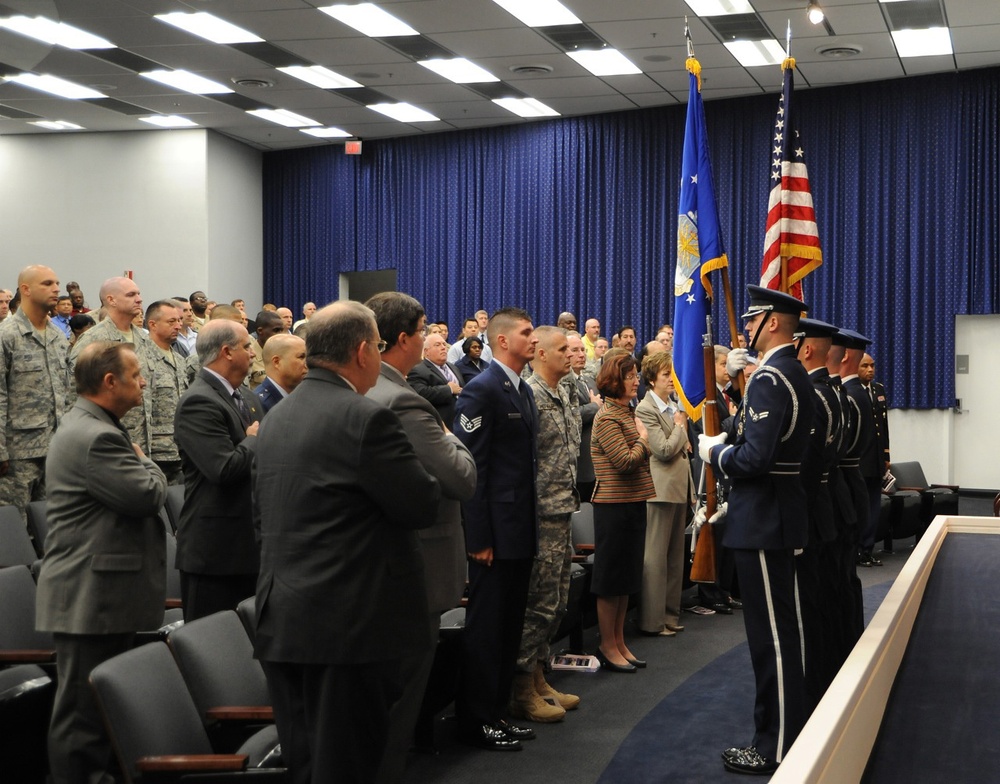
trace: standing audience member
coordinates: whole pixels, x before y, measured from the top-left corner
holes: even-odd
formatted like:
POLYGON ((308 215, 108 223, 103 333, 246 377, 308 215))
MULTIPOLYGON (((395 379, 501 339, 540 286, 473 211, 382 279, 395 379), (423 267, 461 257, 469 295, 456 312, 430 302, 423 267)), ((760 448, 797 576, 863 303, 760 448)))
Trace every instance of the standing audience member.
POLYGON ((70 340, 70 347, 72 348, 80 336, 95 325, 94 319, 88 314, 78 314, 71 317, 70 321, 70 325, 72 333, 70 340))
POLYGON ((424 359, 409 372, 407 381, 415 391, 430 402, 438 411, 445 425, 451 430, 455 414, 456 399, 462 391, 461 373, 456 367, 446 361, 448 348, 444 338, 438 333, 427 334, 424 345, 424 359))
POLYGON ((381 369, 379 332, 371 311, 357 302, 336 302, 313 316, 308 346, 309 373, 292 397, 271 411, 261 429, 259 449, 262 457, 255 467, 254 498, 260 522, 261 566, 257 590, 255 650, 267 677, 284 760, 293 783, 374 782, 384 754, 392 709, 403 692, 407 658, 431 645, 424 576, 415 530, 435 522, 441 493, 438 482, 423 469, 395 413, 364 396, 375 384, 381 369))
POLYGON ((576 460, 580 447, 580 422, 575 387, 560 383, 570 372, 569 346, 565 330, 559 327, 541 326, 534 331, 537 342, 532 375, 527 382, 533 391, 538 416, 537 457, 538 461, 537 500, 539 543, 532 569, 510 710, 513 717, 542 722, 559 721, 580 703, 579 696, 559 692, 545 681, 544 670, 550 655, 549 644, 567 610, 572 549, 570 517, 580 507, 576 485, 576 460))
POLYGON ((471 337, 476 337, 479 341, 482 347, 481 356, 481 360, 488 364, 492 359, 492 352, 485 342, 479 334, 479 328, 477 319, 473 318, 465 319, 463 329, 456 341, 448 350, 447 361, 457 365, 463 358, 466 354, 464 347, 465 345, 465 340, 471 337))
POLYGON ((580 445, 576 472, 578 493, 581 500, 587 502, 591 500, 595 484, 595 477, 591 449, 593 420, 603 401, 598 392, 595 380, 584 373, 587 362, 587 356, 583 341, 579 334, 574 332, 567 335, 569 348, 571 371, 563 382, 572 388, 579 408, 581 431, 580 445))
POLYGON ((485 370, 490 363, 483 358, 484 346, 478 336, 472 336, 465 339, 462 343, 463 356, 455 365, 461 376, 463 386, 485 370))
POLYGON ((146 316, 150 338, 156 349, 154 355, 157 361, 147 382, 152 388, 151 428, 152 432, 151 457, 164 473, 169 484, 180 484, 184 481, 180 455, 174 437, 174 420, 178 403, 181 396, 188 387, 188 363, 176 349, 176 341, 183 319, 180 303, 169 300, 160 300, 147 307, 146 316))
POLYGON ((201 328, 196 346, 202 369, 178 404, 175 419, 175 439, 180 451, 184 475, 185 496, 178 527, 176 564, 180 572, 184 618, 186 622, 223 610, 231 610, 255 591, 259 562, 258 546, 254 536, 251 503, 251 468, 255 452, 260 417, 258 399, 242 387, 253 356, 252 341, 243 325, 227 320, 212 320, 201 328))
POLYGON ((538 414, 530 387, 519 377, 526 363, 535 357, 536 339, 529 314, 518 308, 500 308, 489 321, 488 332, 495 359, 485 371, 474 379, 458 399, 456 433, 473 454, 477 469, 476 494, 463 505, 469 577, 469 601, 463 638, 462 682, 456 704, 460 742, 498 752, 521 750, 521 740, 534 737, 534 731, 513 725, 506 718, 523 624, 533 560, 537 552, 536 461, 538 414))
POLYGON ((585 321, 585 333, 582 339, 586 352, 586 357, 588 361, 593 361, 597 359, 595 352, 595 347, 600 335, 600 321, 594 317, 585 321))
POLYGON ((306 345, 303 339, 294 335, 280 333, 270 337, 263 349, 264 364, 267 374, 266 379, 253 391, 260 401, 262 417, 292 392, 306 376, 308 369, 306 361, 306 345))
POLYGON ((619 351, 605 360, 596 382, 605 402, 594 420, 591 449, 597 482, 594 498, 595 548, 591 590, 597 597, 597 612, 601 641, 596 655, 603 667, 613 672, 632 673, 647 665, 631 653, 624 640, 624 625, 629 595, 641 591, 643 555, 646 525, 646 501, 656 493, 649 470, 650 449, 645 425, 634 417, 630 405, 637 391, 639 382, 635 361, 631 354, 619 351))
POLYGON ((38 582, 36 608, 36 628, 54 633, 58 685, 51 719, 48 748, 52 783, 112 781, 107 769, 111 750, 97 706, 88 683, 89 673, 99 664, 131 647, 137 631, 153 629, 162 623, 166 583, 165 530, 158 514, 166 498, 167 481, 162 472, 131 439, 119 421, 129 409, 141 405, 144 381, 138 359, 130 345, 96 341, 80 353, 74 370, 78 397, 55 433, 46 465, 49 488, 47 519, 50 526, 38 582))
POLYGON ((625 325, 620 328, 618 332, 619 343, 616 347, 623 349, 631 355, 634 355, 635 350, 637 343, 637 335, 634 327, 630 325, 625 325))
POLYGON ((483 309, 480 309, 474 314, 479 330, 478 336, 483 340, 485 346, 490 347, 490 343, 488 333, 489 315, 487 311, 483 309))
POLYGON ((85 304, 85 300, 84 295, 78 283, 71 281, 67 286, 67 292, 70 296, 73 308, 72 313, 73 316, 92 312, 85 304))
POLYGON ((254 358, 248 378, 248 385, 251 391, 255 391, 259 385, 263 383, 268 374, 264 354, 264 349, 269 339, 273 336, 288 332, 283 321, 276 313, 261 310, 257 315, 256 322, 256 345, 254 349, 254 358))
POLYGON ((648 386, 647 394, 636 408, 636 417, 647 427, 650 456, 650 470, 656 494, 646 502, 646 527, 639 624, 640 630, 647 635, 673 636, 684 628, 680 622, 681 598, 684 567, 684 532, 693 499, 692 477, 688 457, 689 446, 686 413, 673 402, 674 391, 671 354, 663 352, 648 356, 641 367, 648 386))
POLYGON ((174 300, 179 303, 182 311, 182 325, 179 331, 175 347, 180 354, 185 358, 196 355, 195 345, 197 337, 197 332, 193 329, 194 319, 194 313, 190 303, 186 298, 179 298, 175 297, 174 300))
POLYGON ((576 316, 572 313, 567 311, 559 314, 557 321, 557 325, 558 327, 567 331, 576 331, 577 327, 577 321, 576 316))
POLYGON ((0 289, 0 323, 10 315, 10 303, 14 293, 9 290, 4 289, 0 289))
POLYGON ((209 320, 209 300, 204 292, 199 290, 192 293, 188 299, 191 305, 193 313, 192 328, 195 332, 199 332, 201 328, 209 320))
POLYGON ((58 297, 59 281, 53 269, 37 265, 24 268, 18 278, 18 290, 22 297, 22 307, 2 322, 0 329, 0 504, 16 506, 25 521, 28 502, 45 498, 45 460, 53 433, 68 404, 70 390, 67 363, 69 345, 62 332, 51 324, 48 314, 58 297))
POLYGON ((292 326, 291 331, 293 331, 303 324, 309 321, 317 310, 316 304, 312 302, 307 302, 303 305, 302 312, 303 318, 295 322, 292 326))
POLYGON ((69 322, 72 316, 72 303, 69 295, 60 295, 57 301, 51 320, 52 324, 62 331, 68 339, 72 337, 72 331, 70 327, 69 322))
POLYGON ((282 320, 284 324, 286 331, 291 332, 293 328, 294 319, 292 311, 288 308, 284 307, 280 307, 275 311, 282 320))
POLYGON ((406 373, 422 359, 425 311, 417 300, 403 293, 380 293, 365 303, 374 312, 380 335, 386 344, 379 377, 366 396, 396 412, 421 465, 440 484, 442 496, 437 516, 431 525, 416 532, 427 586, 428 613, 426 621, 431 644, 414 650, 403 665, 404 694, 392 709, 388 741, 379 776, 379 782, 398 782, 402 777, 407 750, 410 745, 433 661, 441 613, 458 605, 465 585, 466 564, 460 502, 470 498, 476 487, 476 468, 470 452, 444 425, 434 407, 407 384, 406 373))
MULTIPOLYGON (((158 361, 153 344, 145 330, 133 324, 133 320, 143 315, 141 292, 134 280, 124 277, 113 277, 103 283, 100 290, 100 298, 107 317, 78 338, 70 354, 71 367, 85 346, 96 341, 124 342, 132 344, 139 359, 144 378, 150 379, 158 361)), ((145 454, 151 454, 152 431, 151 424, 152 409, 151 390, 144 389, 142 405, 132 408, 124 417, 122 423, 128 430, 133 441, 140 446, 145 454)))

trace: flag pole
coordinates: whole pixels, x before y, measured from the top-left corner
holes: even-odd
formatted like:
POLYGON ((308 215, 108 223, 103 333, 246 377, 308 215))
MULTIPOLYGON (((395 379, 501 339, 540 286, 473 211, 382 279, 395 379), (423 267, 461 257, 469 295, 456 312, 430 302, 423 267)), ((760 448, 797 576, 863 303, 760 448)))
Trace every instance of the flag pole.
MULTIPOLYGON (((788 268, 789 258, 783 254, 780 258, 780 285, 779 292, 789 293, 788 274, 788 268)), ((788 67, 794 68, 794 61, 791 56, 791 33, 790 18, 786 22, 786 57, 782 64, 782 73, 788 67)))

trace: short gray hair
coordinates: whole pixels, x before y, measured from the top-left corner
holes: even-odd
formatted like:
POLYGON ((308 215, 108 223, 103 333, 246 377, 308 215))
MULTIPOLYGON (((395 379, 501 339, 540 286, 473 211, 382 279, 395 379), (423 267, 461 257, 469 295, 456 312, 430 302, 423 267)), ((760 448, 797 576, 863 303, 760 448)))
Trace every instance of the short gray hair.
POLYGON ((210 320, 203 326, 198 334, 195 347, 200 362, 203 367, 215 362, 224 347, 235 349, 240 347, 242 336, 239 329, 240 325, 236 322, 225 319, 210 320))
POLYGON ((363 341, 379 341, 377 322, 373 311, 361 303, 348 300, 340 300, 318 311, 310 321, 310 329, 306 336, 307 362, 309 367, 323 366, 330 364, 337 366, 348 365, 352 355, 363 341))

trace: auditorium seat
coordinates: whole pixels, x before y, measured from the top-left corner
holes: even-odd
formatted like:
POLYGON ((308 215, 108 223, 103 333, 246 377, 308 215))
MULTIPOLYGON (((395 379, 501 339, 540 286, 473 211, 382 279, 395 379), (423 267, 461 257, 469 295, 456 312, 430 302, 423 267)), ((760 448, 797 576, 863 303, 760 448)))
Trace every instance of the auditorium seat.
POLYGON ((582 502, 578 511, 573 513, 571 520, 571 537, 574 550, 574 562, 592 562, 595 543, 593 505, 587 502, 582 502))
POLYGON ((897 489, 888 496, 890 504, 888 519, 888 530, 883 537, 885 550, 891 553, 894 549, 891 542, 912 537, 918 538, 926 528, 926 524, 922 521, 921 504, 921 498, 918 492, 910 490, 900 489, 897 483, 897 489))
POLYGON ((0 568, 17 565, 29 566, 39 559, 25 524, 17 508, 13 506, 0 506, 0 568))
POLYGON ((37 665, 27 664, 0 669, 0 756, 3 760, 1 780, 12 782, 39 782, 43 780, 46 769, 46 743, 55 689, 54 679, 37 665))
POLYGON ((184 496, 184 484, 178 485, 169 485, 167 489, 167 495, 164 508, 171 526, 173 534, 175 533, 179 524, 181 510, 183 506, 184 496))
POLYGON ((236 609, 238 615, 252 644, 255 639, 256 611, 256 596, 251 596, 240 602, 236 609))
POLYGON ((176 566, 176 554, 177 546, 176 539, 172 534, 166 533, 166 600, 165 605, 167 609, 182 607, 180 580, 180 573, 176 566))
POLYGON ((41 500, 29 503, 26 510, 28 527, 29 532, 32 538, 37 555, 41 557, 44 553, 45 539, 46 541, 48 531, 47 516, 47 501, 41 500))
POLYGON ((417 749, 434 750, 434 717, 453 701, 457 695, 461 663, 462 635, 465 627, 466 607, 457 607, 442 614, 439 627, 439 636, 420 711, 414 730, 414 745, 417 749))
POLYGON ((52 663, 55 659, 54 643, 51 633, 35 631, 36 585, 28 568, 23 565, 0 568, 0 664, 52 663))
POLYGON ((276 753, 277 733, 273 725, 257 733, 239 748, 235 754, 218 754, 212 746, 194 701, 166 644, 151 643, 119 655, 97 666, 89 678, 126 784, 134 782, 145 773, 155 773, 157 782, 172 774, 175 781, 185 775, 212 773, 212 781, 251 779, 256 782, 283 782, 285 770, 273 766, 281 763, 276 753))
POLYGON ((921 500, 920 508, 921 526, 918 536, 923 532, 936 515, 958 515, 958 485, 929 484, 918 461, 891 463, 890 470, 895 477, 897 489, 918 492, 921 500))

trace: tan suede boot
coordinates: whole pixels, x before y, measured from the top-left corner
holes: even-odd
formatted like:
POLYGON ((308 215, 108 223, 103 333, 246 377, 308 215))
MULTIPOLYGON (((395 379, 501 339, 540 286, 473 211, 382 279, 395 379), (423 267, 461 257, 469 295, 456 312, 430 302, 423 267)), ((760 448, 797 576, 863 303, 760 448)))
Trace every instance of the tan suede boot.
POLYGON ((545 700, 553 700, 566 711, 576 709, 581 701, 579 696, 560 692, 547 683, 544 676, 544 665, 539 661, 533 673, 533 683, 536 693, 545 700))
POLYGON ((533 674, 517 672, 514 677, 513 694, 510 705, 510 712, 514 717, 542 723, 549 723, 561 721, 564 717, 566 712, 561 706, 551 704, 542 698, 535 690, 533 674))

